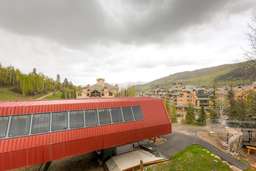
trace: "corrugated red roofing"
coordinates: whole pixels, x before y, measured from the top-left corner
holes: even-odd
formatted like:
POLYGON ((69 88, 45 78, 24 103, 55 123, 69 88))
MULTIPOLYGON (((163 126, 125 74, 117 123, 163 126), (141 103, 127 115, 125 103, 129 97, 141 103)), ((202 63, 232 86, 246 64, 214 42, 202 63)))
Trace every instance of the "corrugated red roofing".
POLYGON ((142 101, 154 100, 158 100, 159 101, 161 99, 157 99, 148 97, 131 98, 127 97, 129 98, 102 98, 98 99, 94 98, 89 99, 73 100, 63 100, 41 101, 34 101, 12 102, 0 102, 0 116, 11 115, 18 115, 36 113, 48 112, 63 111, 73 110, 88 109, 103 108, 119 106, 128 106, 132 104, 137 104, 141 102, 142 101))
POLYGON ((7 139, 0 139, 0 170, 11 169, 19 167, 42 163, 51 160, 59 159, 68 156, 72 156, 76 155, 113 147, 138 141, 145 139, 170 133, 171 131, 171 125, 162 101, 159 99, 142 97, 140 98, 122 98, 100 99, 70 100, 46 101, 13 102, 4 102, 0 103, 0 116, 38 113, 47 112, 67 111, 72 110, 80 110, 102 108, 121 107, 135 105, 140 105, 144 115, 144 120, 95 127, 61 131, 38 135, 34 135, 7 139))

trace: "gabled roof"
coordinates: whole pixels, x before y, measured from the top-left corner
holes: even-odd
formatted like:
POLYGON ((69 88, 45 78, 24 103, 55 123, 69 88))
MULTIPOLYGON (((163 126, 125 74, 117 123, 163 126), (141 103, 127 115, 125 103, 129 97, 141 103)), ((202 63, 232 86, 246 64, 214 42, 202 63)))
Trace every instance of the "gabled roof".
POLYGON ((105 83, 102 85, 96 83, 96 84, 93 85, 88 88, 92 91, 96 90, 99 91, 105 90, 103 89, 106 88, 110 90, 111 91, 119 89, 118 88, 110 84, 106 83, 105 83))

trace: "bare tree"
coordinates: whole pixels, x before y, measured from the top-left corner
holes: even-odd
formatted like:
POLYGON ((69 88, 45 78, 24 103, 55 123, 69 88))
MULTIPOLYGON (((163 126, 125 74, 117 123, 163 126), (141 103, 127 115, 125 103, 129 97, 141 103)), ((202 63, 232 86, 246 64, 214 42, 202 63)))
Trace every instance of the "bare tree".
POLYGON ((250 52, 247 52, 248 61, 252 62, 251 63, 251 64, 256 65, 256 18, 255 16, 252 20, 252 21, 249 25, 249 30, 248 37, 250 45, 250 48, 252 48, 248 51, 250 52))

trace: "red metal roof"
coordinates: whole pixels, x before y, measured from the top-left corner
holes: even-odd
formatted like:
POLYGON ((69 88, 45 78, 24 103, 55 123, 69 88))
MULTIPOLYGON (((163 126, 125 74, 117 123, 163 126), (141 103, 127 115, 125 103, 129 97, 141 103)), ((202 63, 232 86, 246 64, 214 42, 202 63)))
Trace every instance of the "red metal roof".
POLYGON ((73 110, 87 109, 106 108, 111 107, 128 106, 132 104, 138 104, 143 101, 150 101, 155 100, 160 101, 160 99, 153 98, 149 97, 138 97, 136 98, 132 97, 129 97, 125 98, 95 98, 76 100, 61 100, 39 101, 34 101, 12 102, 0 102, 0 116, 18 115, 48 112, 64 111, 73 110))
POLYGON ((45 134, 5 139, 0 139, 0 170, 12 169, 14 168, 36 164, 58 159, 68 156, 72 156, 76 155, 113 147, 139 141, 145 139, 170 133, 171 131, 171 125, 169 120, 163 103, 160 99, 142 97, 140 98, 122 98, 100 99, 70 100, 46 101, 13 102, 4 102, 0 103, 0 116, 28 114, 47 112, 51 112, 75 110, 80 110, 102 108, 121 107, 135 105, 140 105, 141 108, 144 114, 144 118, 143 120, 88 128, 84 128, 73 130, 58 131, 45 134))

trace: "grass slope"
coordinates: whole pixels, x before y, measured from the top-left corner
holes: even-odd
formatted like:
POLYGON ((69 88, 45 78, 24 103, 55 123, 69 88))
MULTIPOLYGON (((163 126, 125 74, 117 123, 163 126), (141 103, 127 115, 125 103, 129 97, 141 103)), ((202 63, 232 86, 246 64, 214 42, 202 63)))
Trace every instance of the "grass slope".
MULTIPOLYGON (((12 92, 12 88, 11 88, 3 87, 5 88, 0 88, 0 101, 20 101, 35 100, 39 100, 39 99, 37 99, 41 97, 46 95, 45 94, 41 94, 34 96, 23 96, 22 94, 14 92, 13 90, 12 92)), ((58 92, 56 92, 50 95, 45 97, 46 98, 40 99, 40 100, 57 100, 62 99, 62 94, 59 90, 58 92)))
POLYGON ((222 65, 214 67, 206 68, 193 71, 189 71, 173 74, 159 79, 143 85, 137 86, 137 89, 141 91, 145 91, 150 90, 157 87, 169 88, 171 87, 173 83, 180 81, 187 85, 208 86, 212 86, 215 82, 219 85, 223 85, 227 84, 231 82, 234 84, 248 83, 252 82, 256 80, 256 68, 255 66, 247 67, 247 62, 242 62, 244 63, 230 64, 222 65))
POLYGON ((184 150, 178 153, 172 157, 170 161, 163 163, 147 167, 144 171, 210 171, 214 170, 223 171, 231 171, 231 170, 228 165, 222 162, 222 160, 217 157, 209 151, 206 149, 198 145, 191 145, 184 150))
POLYGON ((0 101, 17 101, 32 100, 38 98, 38 96, 30 97, 32 96, 24 96, 11 90, 11 88, 0 88, 0 101))
POLYGON ((54 92, 52 95, 48 96, 42 100, 57 100, 62 99, 62 94, 59 90, 58 92, 54 92))

